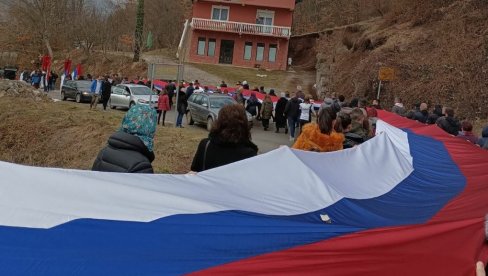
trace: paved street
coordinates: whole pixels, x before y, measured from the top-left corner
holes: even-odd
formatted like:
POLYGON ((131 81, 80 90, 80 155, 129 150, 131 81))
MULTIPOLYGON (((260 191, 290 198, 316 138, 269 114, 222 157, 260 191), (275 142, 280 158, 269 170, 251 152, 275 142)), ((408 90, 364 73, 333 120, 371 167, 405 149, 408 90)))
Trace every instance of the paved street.
MULTIPOLYGON (((277 148, 282 145, 290 145, 289 136, 284 134, 282 129, 280 134, 275 134, 274 124, 270 123, 271 127, 269 131, 264 131, 262 127, 260 122, 255 122, 254 126, 252 130, 252 136, 253 142, 257 144, 260 153, 265 153, 273 150, 277 148)), ((206 126, 200 125, 196 125, 192 126, 188 125, 184 118, 184 127, 196 129, 206 133, 206 126)), ((175 118, 175 112, 171 110, 166 116, 166 121, 170 124, 174 124, 175 118)), ((49 92, 49 95, 54 99, 60 100, 60 91, 57 90, 49 92)), ((110 110, 110 112, 127 112, 123 109, 118 109, 116 110, 110 110)), ((72 104, 76 104, 74 100, 72 104)), ((99 104, 99 109, 101 106, 99 104)))

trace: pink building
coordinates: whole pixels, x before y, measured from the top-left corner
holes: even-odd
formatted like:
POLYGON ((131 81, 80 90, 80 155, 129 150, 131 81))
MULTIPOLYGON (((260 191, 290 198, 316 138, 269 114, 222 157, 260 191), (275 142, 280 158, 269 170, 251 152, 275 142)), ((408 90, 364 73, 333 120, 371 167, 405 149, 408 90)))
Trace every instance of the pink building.
POLYGON ((189 62, 213 64, 231 64, 237 66, 278 70, 286 70, 287 66, 289 40, 291 33, 292 17, 295 6, 295 0, 193 0, 193 17, 191 23, 192 30, 190 43, 189 56, 189 62))

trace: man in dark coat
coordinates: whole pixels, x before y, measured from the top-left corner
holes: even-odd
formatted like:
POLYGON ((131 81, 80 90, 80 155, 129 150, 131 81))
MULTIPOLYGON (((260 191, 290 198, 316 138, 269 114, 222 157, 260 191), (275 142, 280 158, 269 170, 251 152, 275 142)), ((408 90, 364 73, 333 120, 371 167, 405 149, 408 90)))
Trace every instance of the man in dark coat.
POLYGON ((416 111, 414 115, 414 120, 426 124, 427 122, 429 117, 428 106, 426 103, 422 103, 419 108, 420 109, 416 111))
POLYGON ((436 123, 439 127, 448 133, 452 135, 456 136, 460 133, 459 132, 461 129, 459 121, 455 118, 454 117, 454 111, 453 109, 448 107, 444 107, 443 111, 444 117, 439 118, 436 123))
POLYGON ((111 95, 111 89, 112 85, 109 80, 109 76, 105 76, 105 78, 102 84, 102 101, 104 110, 106 110, 107 105, 111 95))
POLYGON ((285 111, 284 113, 288 121, 288 125, 290 132, 290 141, 295 141, 295 131, 300 113, 300 101, 296 95, 297 94, 293 93, 292 97, 285 107, 285 111))
POLYGON ((288 102, 288 100, 285 95, 285 93, 281 93, 281 96, 276 105, 275 109, 275 113, 276 133, 279 133, 279 129, 281 128, 285 128, 285 134, 287 134, 288 130, 286 122, 285 111, 286 106, 288 102))

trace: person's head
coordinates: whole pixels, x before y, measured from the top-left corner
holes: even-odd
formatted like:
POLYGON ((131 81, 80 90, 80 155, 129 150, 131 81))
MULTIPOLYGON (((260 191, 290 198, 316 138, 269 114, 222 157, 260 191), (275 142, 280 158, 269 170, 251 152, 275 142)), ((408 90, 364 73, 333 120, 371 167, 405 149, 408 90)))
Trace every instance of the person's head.
POLYGON ((339 97, 338 98, 341 103, 345 102, 345 96, 343 95, 339 95, 339 97))
POLYGON ((359 103, 359 99, 357 98, 353 98, 350 103, 350 107, 353 108, 357 108, 359 103))
POLYGON ((269 95, 270 94, 271 95, 275 95, 275 90, 274 89, 270 89, 269 95))
POLYGON ((442 117, 443 115, 443 109, 442 105, 435 105, 433 112, 435 114, 439 117, 442 117))
POLYGON ((357 123, 362 124, 365 118, 365 116, 363 112, 360 108, 355 108, 351 111, 350 115, 352 122, 356 122, 357 123))
POLYGON ((251 136, 245 109, 242 105, 238 104, 231 105, 226 105, 219 111, 218 118, 215 122, 210 132, 210 137, 219 139, 221 142, 233 144, 245 143, 249 141, 251 136))
POLYGON ((226 84, 224 80, 223 81, 222 79, 221 84, 226 84))
POLYGON ((339 133, 348 133, 352 128, 352 123, 350 115, 344 112, 338 112, 337 115, 336 121, 334 127, 335 131, 339 133))
POLYGON ((453 109, 448 107, 444 107, 443 110, 443 114, 448 117, 454 117, 454 111, 453 109))
POLYGON ((306 103, 310 103, 310 96, 306 95, 308 96, 305 96, 304 101, 306 103))
POLYGON ((334 124, 337 117, 337 113, 330 107, 325 107, 327 108, 324 108, 320 111, 317 119, 317 123, 322 134, 325 134, 330 135, 331 133, 334 129, 334 124))
POLYGON ((121 131, 138 137, 142 141, 149 151, 153 152, 153 145, 154 135, 156 131, 157 119, 157 114, 154 108, 153 108, 148 105, 138 104, 131 107, 126 114, 122 122, 121 131))
POLYGON ((366 108, 368 104, 368 101, 364 98, 363 98, 359 101, 358 106, 358 107, 362 108, 366 108))
POLYGON ((463 121, 461 124, 462 131, 468 132, 472 132, 473 128, 473 125, 468 121, 463 121))
POLYGON ((374 99, 372 103, 372 106, 379 106, 380 104, 380 100, 378 99, 374 99))
POLYGON ((190 87, 193 87, 194 84, 191 82, 189 84, 190 87))
POLYGON ((285 98, 286 97, 286 93, 285 92, 281 92, 280 95, 280 97, 285 98))
POLYGON ((395 100, 395 104, 400 103, 402 103, 402 101, 400 97, 395 97, 394 102, 395 100))
POLYGON ((419 109, 421 111, 427 111, 428 107, 427 103, 421 103, 419 109))
POLYGON ((229 93, 228 89, 224 89, 223 92, 224 94, 228 94, 229 93))

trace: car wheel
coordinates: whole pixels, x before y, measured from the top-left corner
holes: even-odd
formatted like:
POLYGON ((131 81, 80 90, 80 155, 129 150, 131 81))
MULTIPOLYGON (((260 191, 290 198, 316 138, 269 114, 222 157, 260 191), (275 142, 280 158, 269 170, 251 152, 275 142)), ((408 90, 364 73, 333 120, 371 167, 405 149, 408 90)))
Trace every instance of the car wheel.
POLYGON ((63 90, 61 93, 61 97, 62 101, 66 101, 67 97, 66 99, 65 93, 63 90))
POLYGON ((189 125, 194 125, 195 122, 194 122, 191 112, 190 113, 189 125))
POLYGON ((135 102, 130 102, 129 107, 130 110, 135 104, 135 102))
POLYGON ((213 120, 210 116, 207 121, 207 130, 210 131, 211 131, 213 124, 213 120))
POLYGON ((111 104, 111 100, 109 100, 109 107, 112 109, 116 109, 116 106, 114 106, 111 104))
POLYGON ((75 99, 77 103, 81 103, 82 102, 81 98, 81 94, 77 94, 75 99))

